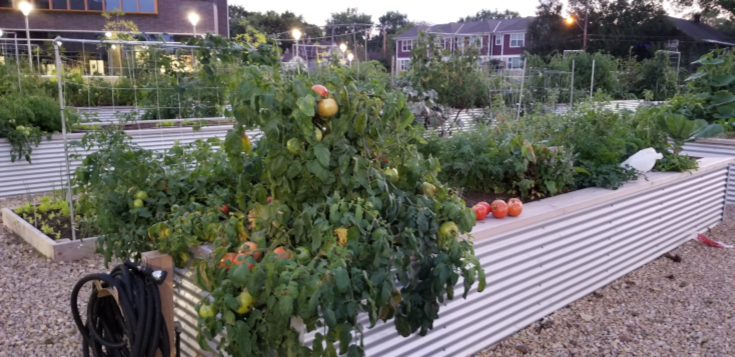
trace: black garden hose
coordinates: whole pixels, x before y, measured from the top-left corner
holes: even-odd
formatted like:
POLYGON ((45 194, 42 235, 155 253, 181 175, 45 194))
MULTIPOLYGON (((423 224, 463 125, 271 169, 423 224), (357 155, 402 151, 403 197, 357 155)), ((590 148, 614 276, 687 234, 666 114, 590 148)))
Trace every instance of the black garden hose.
POLYGON ((71 307, 74 320, 83 338, 83 357, 90 357, 90 348, 94 357, 154 357, 157 350, 161 350, 162 356, 171 356, 168 331, 162 314, 158 285, 165 280, 165 271, 154 271, 127 260, 125 263, 117 266, 108 274, 90 274, 78 281, 71 292, 71 307), (87 305, 86 324, 82 321, 77 304, 79 291, 87 282, 99 280, 103 289, 114 287, 117 291, 119 304, 111 294, 98 295, 98 288, 94 286, 87 305))

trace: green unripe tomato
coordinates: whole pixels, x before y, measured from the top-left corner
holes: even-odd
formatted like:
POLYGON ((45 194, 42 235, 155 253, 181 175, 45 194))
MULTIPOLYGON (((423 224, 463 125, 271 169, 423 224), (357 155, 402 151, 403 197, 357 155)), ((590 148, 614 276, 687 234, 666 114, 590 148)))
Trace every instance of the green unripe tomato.
POLYGON ((16 131, 20 131, 21 132, 25 130, 25 127, 23 126, 17 126, 16 129, 16 131))
POLYGON ((144 205, 143 201, 140 199, 135 199, 133 203, 133 207, 136 208, 143 207, 144 205))
POLYGON ((245 314, 251 310, 255 302, 254 298, 250 294, 246 289, 241 294, 237 296, 236 300, 238 301, 239 306, 236 312, 239 314, 245 314))
POLYGON ((300 141, 296 138, 290 138, 287 143, 287 147, 288 151, 295 155, 300 153, 300 141))
POLYGON ((316 128, 315 131, 315 137, 317 142, 320 142, 322 140, 323 136, 323 135, 322 131, 318 128, 316 128))
POLYGON ((306 247, 301 246, 296 248, 296 261, 302 264, 304 264, 310 260, 312 259, 311 251, 306 247))
POLYGON ((429 196, 433 196, 435 195, 437 190, 436 186, 428 182, 423 182, 422 185, 422 192, 427 195, 429 196))
POLYGON ((199 309, 199 316, 203 318, 207 318, 214 317, 216 314, 216 310, 212 305, 208 304, 203 304, 199 309))
POLYGON ((449 221, 450 222, 446 222, 441 225, 439 231, 439 235, 444 238, 451 238, 459 234, 459 229, 457 225, 453 222, 449 221))
POLYGON ((145 191, 137 191, 135 195, 135 198, 140 200, 144 200, 149 197, 145 191))
POLYGON ((395 183, 399 180, 399 175, 397 169, 393 168, 388 168, 383 171, 385 175, 391 183, 395 183))

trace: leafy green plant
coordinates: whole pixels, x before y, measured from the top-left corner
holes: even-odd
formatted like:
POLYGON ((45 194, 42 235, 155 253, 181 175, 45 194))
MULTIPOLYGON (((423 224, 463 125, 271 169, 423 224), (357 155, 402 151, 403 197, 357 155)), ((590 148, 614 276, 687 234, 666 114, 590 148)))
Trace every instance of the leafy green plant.
POLYGON ((705 55, 693 63, 701 65, 697 71, 688 78, 686 80, 689 86, 690 92, 703 101, 704 112, 705 116, 699 117, 693 117, 689 116, 690 119, 703 119, 711 122, 715 119, 727 119, 735 117, 735 73, 735 54, 731 49, 721 50, 717 49, 705 55))
POLYGON ((490 105, 489 88, 479 71, 477 64, 479 60, 479 51, 477 47, 468 43, 463 46, 461 55, 451 55, 448 51, 443 49, 443 42, 439 43, 437 36, 420 32, 412 50, 409 70, 405 73, 404 82, 398 85, 402 87, 408 85, 419 92, 428 92, 433 89, 438 95, 436 102, 457 109, 484 107, 490 105))
POLYGON ((659 117, 659 126, 671 139, 673 143, 673 151, 674 155, 678 155, 683 150, 683 146, 686 141, 691 141, 699 139, 714 137, 724 134, 724 128, 719 124, 708 124, 708 122, 702 119, 688 120, 684 115, 664 113, 659 117))
POLYGON ((685 155, 676 155, 665 152, 664 157, 656 162, 654 169, 654 171, 662 171, 667 172, 673 171, 680 172, 684 172, 692 170, 696 170, 698 168, 698 164, 697 160, 685 155))
POLYGON ((523 197, 537 198, 554 195, 573 185, 575 171, 572 152, 560 147, 548 147, 541 143, 532 143, 518 135, 508 135, 489 127, 479 126, 471 130, 457 133, 448 138, 442 138, 435 134, 428 136, 426 144, 421 146, 421 150, 424 155, 438 158, 441 165, 440 180, 466 190, 499 193, 519 194, 523 197))
POLYGON ((49 236, 53 235, 55 233, 54 229, 47 225, 45 221, 41 226, 41 228, 40 228, 42 232, 49 236))

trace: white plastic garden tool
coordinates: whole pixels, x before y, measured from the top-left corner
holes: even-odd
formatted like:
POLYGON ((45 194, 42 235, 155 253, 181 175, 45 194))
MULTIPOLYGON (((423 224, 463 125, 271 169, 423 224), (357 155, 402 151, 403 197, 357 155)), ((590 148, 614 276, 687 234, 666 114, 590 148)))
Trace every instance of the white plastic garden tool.
POLYGON ((640 173, 644 173, 648 172, 652 170, 657 160, 662 159, 663 155, 657 152, 652 148, 648 148, 641 150, 631 156, 620 165, 622 168, 627 166, 636 169, 640 173))

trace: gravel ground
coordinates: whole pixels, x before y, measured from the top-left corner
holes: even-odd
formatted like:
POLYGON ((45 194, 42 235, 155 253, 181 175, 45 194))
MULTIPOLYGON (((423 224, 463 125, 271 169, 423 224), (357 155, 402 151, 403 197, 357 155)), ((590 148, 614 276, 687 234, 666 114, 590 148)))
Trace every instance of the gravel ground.
MULTIPOLYGON (((98 272, 106 272, 101 256, 76 262, 55 264, 35 251, 32 247, 12 234, 0 228, 0 307, 0 357, 64 357, 81 356, 81 338, 71 317, 70 308, 70 298, 71 290, 78 279, 88 274, 98 272)), ((8 199, 0 200, 0 207, 13 207, 27 202, 24 196, 8 199)), ((85 302, 89 294, 89 289, 79 294, 85 302)), ((86 311, 86 304, 80 304, 80 311, 86 311)))
MULTIPOLYGON (((735 356, 735 254, 735 249, 720 249, 709 247, 691 240, 668 254, 673 257, 677 255, 682 259, 678 263, 666 257, 662 257, 634 271, 610 284, 554 313, 476 355, 476 357, 505 356, 687 356, 735 356)), ((730 208, 721 223, 707 235, 714 240, 735 246, 735 209, 730 208)))
MULTIPOLYGON (((520 331, 496 345, 479 353, 477 357, 526 355, 537 356, 735 356, 735 249, 716 249, 691 241, 669 253, 682 259, 678 262, 662 257, 563 309, 520 331)), ((70 314, 70 292, 77 280, 86 274, 105 271, 101 256, 65 264, 53 264, 24 242, 0 228, 0 357, 69 357, 81 355, 81 340, 70 314)), ((735 208, 728 211, 725 220, 709 234, 710 238, 735 246, 735 208)), ((15 206, 26 202, 21 198, 0 200, 0 206, 15 206)), ((83 292, 80 296, 86 297, 90 292, 83 292)))

